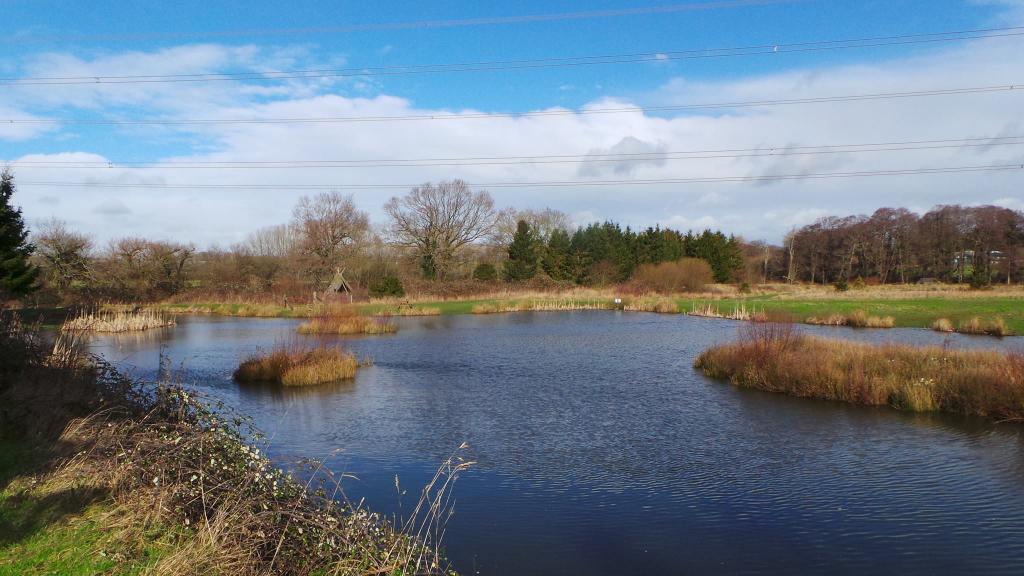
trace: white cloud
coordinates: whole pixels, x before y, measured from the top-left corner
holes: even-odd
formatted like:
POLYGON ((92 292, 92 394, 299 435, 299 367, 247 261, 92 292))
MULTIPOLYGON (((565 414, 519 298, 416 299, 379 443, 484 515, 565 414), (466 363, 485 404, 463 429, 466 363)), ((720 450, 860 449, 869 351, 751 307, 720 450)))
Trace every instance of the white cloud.
MULTIPOLYGON (((674 179, 1024 163, 1023 146, 997 146, 848 154, 776 155, 757 157, 704 153, 686 161, 664 157, 674 151, 755 149, 783 151, 794 146, 1022 135, 1021 91, 999 93, 701 111, 666 118, 640 112, 435 120, 431 121, 215 125, 123 130, 124 138, 161 138, 168 134, 182 135, 193 144, 193 152, 170 160, 227 161, 331 160, 648 153, 643 162, 557 163, 549 162, 348 169, 324 168, 242 170, 17 168, 18 180, 239 184, 409 184, 458 177, 473 183, 606 179, 674 179)), ((942 203, 994 202, 1021 207, 1021 171, 918 176, 721 183, 512 188, 491 189, 500 205, 551 206, 570 213, 578 225, 609 218, 637 227, 657 223, 695 229, 718 226, 751 239, 780 240, 786 231, 826 214, 865 213, 884 205, 923 208, 942 203)), ((426 109, 367 84, 370 95, 353 96, 353 81, 311 80, 276 84, 231 82, 204 84, 157 84, 122 87, 89 85, 67 90, 11 90, 0 94, 0 113, 61 114, 77 109, 104 116, 140 116, 246 118, 432 115, 451 118, 480 111, 426 109)), ((971 42, 911 57, 875 63, 795 70, 710 82, 679 78, 648 94, 597 99, 585 108, 798 98, 1019 83, 1024 76, 1019 38, 971 42)), ((116 234, 164 235, 203 244, 231 244, 256 227, 285 221, 300 192, 281 190, 152 190, 67 189, 25 184, 17 194, 26 211, 70 219, 116 199, 134 214, 114 230, 99 218, 86 223, 87 230, 103 238, 116 234)), ((34 75, 90 75, 113 69, 131 73, 191 73, 263 67, 269 59, 279 68, 311 58, 305 49, 272 51, 252 46, 196 45, 156 51, 77 56, 51 53, 28 59, 24 68, 34 75)), ((383 202, 401 190, 355 189, 356 201, 379 221, 383 202)), ((77 138, 74 153, 31 156, 38 160, 102 158, 88 152, 88 138, 77 138)), ((41 132, 10 133, 0 124, 0 138, 34 138, 41 132)))

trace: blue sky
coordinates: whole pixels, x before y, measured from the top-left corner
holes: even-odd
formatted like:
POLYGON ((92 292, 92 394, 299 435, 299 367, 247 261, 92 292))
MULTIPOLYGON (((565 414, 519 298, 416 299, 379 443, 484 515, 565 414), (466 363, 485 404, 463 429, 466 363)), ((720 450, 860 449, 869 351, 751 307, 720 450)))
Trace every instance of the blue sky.
MULTIPOLYGON (((679 3, 605 2, 248 2, 243 6, 212 2, 57 2, 24 0, 5 3, 8 38, 0 46, 0 75, 6 77, 247 72, 252 70, 391 66, 638 53, 911 34, 1024 24, 1020 1, 894 1, 704 2, 686 10, 604 17, 586 14, 543 21, 468 25, 467 20, 683 5, 679 3), (386 24, 449 20, 449 26, 399 28, 386 24), (359 31, 311 31, 356 26, 359 31)), ((19 167, 19 160, 89 159, 102 161, 345 159, 638 152, 997 136, 1024 133, 1022 98, 1012 94, 884 102, 662 114, 608 115, 358 125, 237 127, 11 126, 0 128, 0 158, 13 162, 22 181, 94 181, 188 183, 396 183, 463 177, 472 183, 591 178, 641 179, 762 174, 781 169, 811 172, 1013 162, 1021 157, 1019 147, 1005 146, 984 157, 933 153, 826 159, 813 164, 755 164, 739 161, 664 163, 583 171, 578 166, 509 168, 262 171, 73 170, 19 167)), ((649 106, 1024 83, 1023 41, 1016 38, 819 52, 543 69, 301 80, 111 86, 6 87, 0 94, 0 118, 100 119, 392 115, 472 110, 484 112, 531 111, 556 107, 649 106)), ((739 185, 586 187, 492 191, 502 206, 561 208, 579 221, 612 217, 634 225, 714 226, 752 238, 779 239, 788 228, 825 213, 869 212, 885 204, 924 210, 939 202, 996 202, 1021 208, 1021 174, 988 174, 739 185)), ((203 245, 232 243, 257 227, 287 220, 289 207, 301 193, 76 189, 24 184, 18 198, 30 219, 60 218, 103 238, 122 232, 176 237, 203 245), (234 217, 225 225, 212 217, 230 209, 234 217), (184 216, 197 208, 209 218, 184 216)), ((356 200, 379 221, 381 204, 395 191, 355 191, 356 200)))

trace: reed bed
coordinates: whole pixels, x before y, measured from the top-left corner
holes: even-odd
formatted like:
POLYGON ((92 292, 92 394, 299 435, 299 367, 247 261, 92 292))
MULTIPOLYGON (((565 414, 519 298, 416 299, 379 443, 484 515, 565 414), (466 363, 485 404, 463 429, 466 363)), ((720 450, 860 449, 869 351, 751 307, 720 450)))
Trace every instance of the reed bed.
POLYGON ((265 353, 257 353, 243 360, 233 375, 235 381, 242 383, 268 382, 281 384, 287 386, 308 386, 340 381, 354 378, 357 370, 361 365, 354 355, 337 348, 323 346, 310 348, 297 345, 283 345, 265 353))
POLYGON ((699 305, 694 303, 689 314, 693 316, 724 319, 728 319, 741 321, 764 322, 768 320, 768 316, 765 312, 757 310, 753 308, 748 309, 745 302, 742 302, 733 306, 732 310, 723 313, 717 304, 705 303, 699 305))
POLYGON ((845 340, 817 338, 796 333, 791 325, 769 323, 748 325, 737 341, 708 349, 697 358, 695 365, 710 377, 728 379, 736 385, 804 397, 840 401, 869 406, 886 406, 909 411, 942 411, 1007 420, 1024 420, 1024 353, 977 350, 955 350, 946 347, 859 343, 845 340))
POLYGON ((172 316, 165 315, 157 311, 146 309, 139 309, 135 310, 97 310, 83 313, 65 322, 61 327, 62 331, 117 333, 141 331, 174 326, 176 322, 172 316))
POLYGON ((845 326, 857 328, 893 328, 895 325, 895 318, 891 316, 885 316, 883 317, 870 315, 862 310, 857 310, 847 314, 832 314, 822 317, 813 316, 809 317, 805 320, 805 324, 832 326, 845 326))
POLYGON ((662 314, 679 314, 681 311, 676 301, 666 298, 652 299, 646 298, 632 300, 626 303, 623 308, 625 311, 650 312, 662 314))
POLYGON ((442 310, 438 307, 418 306, 413 306, 391 306, 383 308, 374 313, 375 316, 386 317, 397 316, 402 317, 436 316, 442 314, 442 310))
POLYGON ((330 304, 323 307, 319 315, 301 324, 298 328, 299 334, 376 335, 393 333, 397 331, 397 325, 381 319, 360 315, 354 306, 330 304))
POLYGON ((995 318, 987 320, 983 320, 978 317, 973 317, 968 320, 960 323, 956 331, 960 333, 972 335, 986 335, 1000 337, 1010 336, 1014 334, 1008 327, 1002 318, 995 318))
POLYGON ((613 304, 597 300, 580 300, 568 298, 564 299, 552 299, 517 301, 486 302, 474 305, 471 310, 473 314, 488 314, 533 311, 567 311, 590 310, 607 310, 612 308, 613 304))
POLYGON ((942 332, 951 333, 956 331, 956 328, 952 321, 946 318, 939 318, 934 321, 931 325, 931 329, 938 332, 942 332))

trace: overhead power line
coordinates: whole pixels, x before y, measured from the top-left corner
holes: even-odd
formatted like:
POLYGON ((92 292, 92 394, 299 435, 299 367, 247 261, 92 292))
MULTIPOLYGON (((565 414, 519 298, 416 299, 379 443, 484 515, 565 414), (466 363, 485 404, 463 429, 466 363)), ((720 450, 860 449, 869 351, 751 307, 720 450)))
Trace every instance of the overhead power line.
POLYGON ((94 120, 76 119, 13 118, 0 119, 0 123, 12 124, 119 125, 183 125, 260 124, 301 124, 454 120, 579 115, 662 112, 753 107, 894 99, 1018 91, 1024 86, 1020 83, 993 86, 860 94, 769 100, 742 101, 642 107, 634 106, 599 108, 561 109, 520 112, 454 112, 410 115, 265 118, 170 119, 94 120))
POLYGON ((108 169, 113 168, 138 169, 243 169, 372 168, 465 166, 621 162, 655 162, 667 160, 699 160, 836 154, 992 147, 1024 144, 1024 136, 1001 136, 997 137, 928 140, 808 146, 762 146, 757 148, 626 153, 602 153, 596 152, 574 155, 553 155, 427 158, 348 160, 212 161, 121 162, 105 161, 41 160, 10 161, 12 167, 74 169, 108 169))
POLYGON ((800 3, 808 0, 723 0, 694 3, 615 9, 524 15, 435 20, 425 20, 296 28, 269 28, 234 30, 119 34, 57 34, 43 35, 21 34, 8 35, 0 39, 0 43, 62 41, 128 41, 151 40, 176 40, 190 38, 217 38, 260 37, 350 33, 371 31, 437 29, 495 25, 536 23, 668 14, 744 7, 800 3))
MULTIPOLYGON (((528 188, 561 187, 620 186, 670 184, 684 185, 689 184, 731 182, 736 183, 753 182, 889 176, 917 175, 1024 170, 1024 164, 1004 164, 927 168, 816 173, 707 177, 618 180, 575 180, 553 181, 477 183, 473 185, 480 188, 528 188)), ((419 184, 208 184, 117 183, 105 182, 19 181, 19 185, 79 188, 141 189, 266 190, 274 191, 293 190, 299 191, 381 189, 409 189, 419 184)))
POLYGON ((237 81, 269 81, 293 79, 376 76, 555 68, 748 56, 756 55, 797 53, 960 41, 1024 36, 1024 27, 1004 27, 889 36, 767 44, 733 47, 659 51, 626 54, 464 62, 458 63, 315 69, 155 75, 44 76, 16 78, 0 78, 0 85, 24 86, 43 85, 106 85, 163 83, 237 81))

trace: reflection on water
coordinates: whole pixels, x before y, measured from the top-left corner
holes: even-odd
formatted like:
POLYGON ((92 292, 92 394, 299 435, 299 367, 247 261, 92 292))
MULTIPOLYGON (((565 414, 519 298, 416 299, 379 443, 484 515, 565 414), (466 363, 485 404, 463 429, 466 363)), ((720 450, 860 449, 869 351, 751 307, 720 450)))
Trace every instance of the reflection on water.
MULTIPOLYGON (((397 335, 343 340, 357 355, 374 357, 375 366, 361 370, 354 382, 307 389, 235 385, 229 376, 244 355, 294 336, 295 320, 184 318, 175 329, 140 338, 108 337, 93 340, 93 348, 140 377, 153 376, 162 352, 190 382, 252 416, 272 440, 275 455, 324 457, 334 469, 354 474, 345 491, 384 513, 407 511, 436 465, 466 440, 480 464, 459 481, 446 543, 457 568, 466 573, 503 574, 850 573, 1024 573, 1024 427, 946 415, 907 413, 786 397, 713 382, 691 369, 696 353, 735 334, 736 323, 680 316, 593 312, 403 318, 397 335), (395 475, 409 492, 402 498, 395 491, 395 475)), ((944 335, 922 330, 859 331, 814 327, 808 331, 859 339, 973 346, 1019 346, 1020 341, 944 335)))

